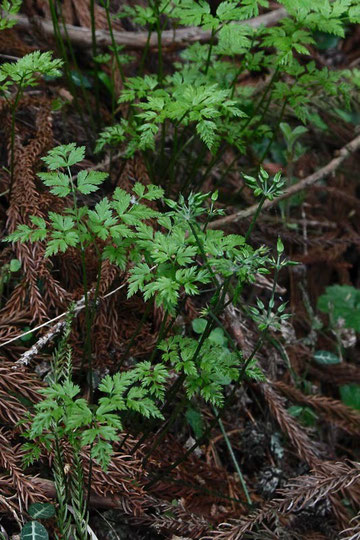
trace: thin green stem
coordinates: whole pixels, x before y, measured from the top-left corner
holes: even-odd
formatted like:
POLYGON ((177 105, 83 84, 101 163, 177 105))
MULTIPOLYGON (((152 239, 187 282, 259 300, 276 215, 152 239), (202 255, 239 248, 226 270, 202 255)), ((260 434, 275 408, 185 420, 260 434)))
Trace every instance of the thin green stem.
MULTIPOLYGON (((88 365, 89 388, 90 394, 90 403, 92 402, 93 392, 93 377, 91 351, 91 325, 92 317, 90 311, 89 300, 88 277, 87 279, 86 259, 85 250, 82 240, 80 243, 80 257, 81 261, 85 307, 85 334, 84 355, 84 359, 87 359, 88 365)), ((70 182, 74 208, 76 222, 79 230, 80 230, 80 219, 78 209, 76 194, 76 189, 74 184, 70 167, 68 165, 67 170, 70 182)))
POLYGON ((114 37, 113 29, 111 19, 109 5, 110 4, 109 0, 102 0, 102 3, 104 7, 109 31, 113 50, 115 57, 117 65, 121 79, 122 82, 124 82, 125 78, 123 70, 118 52, 118 47, 114 37))
POLYGON ((156 345, 153 350, 151 355, 149 361, 152 362, 154 358, 157 351, 157 346, 160 342, 165 337, 166 333, 166 323, 169 315, 168 311, 165 311, 165 312, 160 328, 157 340, 156 345))
POLYGON ((258 218, 261 212, 263 206, 266 200, 266 196, 264 194, 261 199, 257 209, 253 217, 245 236, 245 243, 247 243, 250 237, 255 225, 258 218))
MULTIPOLYGON (((95 10, 95 0, 90 0, 90 17, 91 21, 92 53, 94 59, 97 55, 97 48, 96 33, 95 10)), ((96 119, 99 127, 101 122, 100 115, 100 104, 99 89, 98 66, 95 61, 95 66, 94 70, 95 74, 95 93, 96 105, 95 103, 96 111, 96 119)))
POLYGON ((148 302, 145 309, 141 319, 140 320, 122 356, 120 362, 118 366, 118 370, 121 368, 129 352, 145 321, 149 314, 150 310, 153 305, 151 302, 148 302))
POLYGON ((161 83, 163 79, 163 64, 162 41, 162 28, 160 18, 159 6, 159 2, 158 0, 154 0, 153 4, 154 8, 154 11, 156 15, 156 28, 158 47, 158 82, 161 83))
POLYGON ((283 103, 277 123, 270 140, 265 149, 259 161, 260 165, 262 163, 268 154, 274 141, 279 129, 279 127, 283 119, 285 112, 286 107, 288 102, 287 98, 286 98, 283 103))
MULTIPOLYGON (((66 40, 67 47, 68 47, 73 64, 78 72, 80 71, 74 50, 72 44, 72 42, 69 36, 67 26, 65 21, 61 9, 61 20, 66 40)), ((89 101, 88 95, 84 86, 83 82, 83 78, 81 76, 80 81, 80 87, 83 98, 85 102, 87 113, 88 113, 91 125, 95 133, 96 128, 93 116, 93 111, 89 101)), ((94 135, 91 134, 93 139, 94 135)))
POLYGON ((189 220, 189 226, 194 236, 196 242, 198 246, 203 259, 203 261, 209 271, 215 286, 217 286, 220 290, 220 285, 219 281, 209 263, 205 252, 204 247, 197 233, 193 224, 189 220))
POLYGON ((15 149, 15 118, 17 107, 19 103, 22 93, 22 84, 23 78, 21 78, 15 98, 15 99, 11 107, 11 123, 10 146, 10 176, 9 197, 10 201, 12 192, 14 179, 15 149))
POLYGON ((233 450, 232 446, 221 419, 219 416, 218 411, 215 406, 213 407, 214 413, 218 418, 218 422, 219 426, 224 438, 227 447, 232 461, 239 478, 248 504, 252 506, 252 500, 251 500, 249 492, 247 488, 246 483, 239 465, 233 450))
POLYGON ((60 54, 64 61, 63 66, 66 79, 71 93, 74 101, 74 105, 77 112, 78 113, 83 126, 88 137, 91 139, 91 134, 89 130, 88 125, 84 117, 82 108, 78 99, 76 88, 70 73, 69 66, 70 65, 67 53, 61 33, 56 10, 53 0, 49 0, 49 4, 53 27, 55 40, 60 54))
POLYGON ((208 54, 205 66, 205 70, 204 71, 205 75, 207 75, 210 65, 211 60, 211 56, 214 44, 215 36, 217 32, 216 30, 212 29, 212 31, 209 43, 208 54))
POLYGON ((186 396, 183 396, 182 398, 174 408, 169 418, 161 428, 153 443, 150 448, 145 455, 142 462, 142 467, 145 468, 151 455, 161 443, 164 439, 170 428, 172 426, 183 410, 187 400, 186 396))
POLYGON ((152 27, 150 27, 148 31, 146 44, 145 45, 140 62, 139 67, 140 74, 143 75, 144 71, 145 60, 148 54, 148 53, 150 46, 150 42, 152 31, 152 27))

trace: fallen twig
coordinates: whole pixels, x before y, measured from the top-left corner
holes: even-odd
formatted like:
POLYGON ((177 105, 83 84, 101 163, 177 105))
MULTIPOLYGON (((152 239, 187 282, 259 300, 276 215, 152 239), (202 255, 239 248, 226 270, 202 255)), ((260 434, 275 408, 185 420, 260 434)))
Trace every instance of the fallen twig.
MULTIPOLYGON (((288 188, 282 195, 271 201, 267 199, 262 208, 263 210, 271 208, 280 201, 288 198, 314 184, 318 181, 324 178, 335 171, 342 163, 346 158, 355 152, 360 149, 360 134, 338 151, 338 156, 331 160, 328 164, 309 176, 288 188)), ((248 208, 209 223, 208 227, 213 228, 218 228, 230 223, 234 223, 250 217, 255 214, 259 204, 255 204, 248 208)))
MULTIPOLYGON (((188 27, 179 29, 167 30, 162 33, 162 46, 167 47, 176 45, 179 46, 200 41, 204 42, 209 41, 212 32, 202 30, 197 27, 188 27)), ((114 31, 113 32, 116 43, 132 49, 144 48, 147 44, 148 36, 148 32, 114 31)), ((31 19, 24 15, 17 15, 16 19, 18 28, 25 30, 31 29, 34 25, 42 30, 45 36, 54 36, 54 31, 53 26, 51 21, 38 17, 32 17, 31 19)), ((66 28, 67 35, 73 44, 84 47, 91 47, 92 41, 91 29, 86 27, 80 27, 68 24, 66 28)), ((287 12, 285 8, 280 8, 260 16, 245 21, 240 23, 256 28, 262 25, 268 26, 277 22, 286 16, 287 12)), ((110 32, 103 30, 96 30, 96 42, 98 46, 108 46, 112 44, 110 32)), ((158 47, 158 37, 156 32, 153 32, 150 37, 149 47, 158 47)), ((64 36, 64 29, 61 30, 64 36)))
MULTIPOLYGON (((65 324, 65 320, 62 320, 57 323, 28 350, 18 359, 14 365, 14 369, 20 367, 23 365, 27 365, 31 358, 41 350, 55 335, 59 333, 65 324)), ((60 319, 64 319, 69 312, 67 311, 48 321, 47 321, 36 327, 14 337, 4 343, 0 344, 0 348, 5 346, 16 340, 17 340, 46 326, 48 326, 60 319)), ((85 307, 85 299, 84 296, 75 303, 73 310, 75 315, 85 307)), ((100 298, 100 300, 107 298, 126 286, 126 282, 100 298)))

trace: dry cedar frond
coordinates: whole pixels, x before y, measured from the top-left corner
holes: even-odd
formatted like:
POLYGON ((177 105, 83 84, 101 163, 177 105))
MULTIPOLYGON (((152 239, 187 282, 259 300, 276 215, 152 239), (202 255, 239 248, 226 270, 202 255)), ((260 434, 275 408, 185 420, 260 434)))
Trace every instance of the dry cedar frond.
POLYGON ((329 265, 333 264, 341 260, 341 257, 347 249, 349 244, 352 243, 352 239, 348 238, 346 242, 344 238, 342 238, 340 243, 335 244, 330 247, 324 247, 323 244, 315 247, 311 249, 305 254, 296 256, 296 260, 304 264, 311 265, 325 262, 329 265))
POLYGON ((0 468, 4 470, 7 476, 2 476, 3 481, 9 480, 7 481, 12 485, 13 491, 18 500, 19 508, 24 505, 27 509, 28 504, 37 500, 43 500, 44 498, 43 494, 36 487, 33 483, 21 470, 21 461, 23 453, 21 452, 19 444, 11 446, 11 434, 0 427, 0 445, 1 449, 0 458, 0 468))
MULTIPOLYGON (((272 414, 277 421, 281 429, 289 438, 292 444, 297 451, 298 455, 302 459, 312 467, 320 468, 322 464, 319 458, 320 452, 318 451, 317 444, 312 441, 307 434, 304 429, 300 427, 296 421, 287 411, 284 404, 284 399, 279 396, 271 385, 264 382, 261 386, 271 414, 272 414)), ((328 497, 332 505, 332 509, 340 528, 345 528, 349 518, 348 513, 336 494, 332 493, 328 497)))
POLYGON ((24 42, 19 36, 15 28, 10 29, 5 29, 0 32, 0 49, 1 53, 6 54, 13 55, 21 57, 37 49, 35 47, 30 45, 24 42))
MULTIPOLYGON (((25 95, 21 101, 20 108, 31 108, 35 115, 35 131, 30 141, 25 144, 21 137, 19 128, 15 125, 14 166, 14 179, 12 188, 8 213, 7 230, 12 233, 19 224, 30 224, 29 219, 30 215, 43 216, 43 212, 41 208, 41 199, 36 183, 36 174, 40 158, 53 144, 51 106, 48 98, 29 96, 25 95)), ((48 307, 63 307, 68 295, 50 273, 48 263, 44 256, 45 246, 40 242, 32 244, 15 243, 15 255, 21 262, 24 275, 24 280, 17 286, 8 300, 3 310, 8 315, 14 314, 26 304, 30 308, 33 320, 43 321, 48 315, 48 307), (40 278, 43 284, 43 289, 41 292, 38 285, 40 278)), ((11 137, 11 130, 10 115, 6 113, 4 124, 9 146, 11 137)), ((2 112, 8 112, 5 106, 2 112)))
POLYGON ((345 405, 339 401, 331 398, 319 395, 305 395, 299 390, 282 382, 279 381, 272 384, 284 394, 288 399, 311 406, 322 416, 331 423, 333 423, 349 433, 358 436, 360 435, 360 414, 345 405))
POLYGON ((13 314, 13 316, 9 315, 7 311, 0 310, 0 343, 3 343, 17 336, 22 333, 22 328, 27 325, 31 322, 31 316, 28 312, 18 310, 18 312, 13 314))
POLYGON ((317 378, 321 381, 332 383, 336 383, 337 385, 354 384, 360 384, 360 368, 353 364, 343 362, 343 363, 335 365, 329 366, 317 366, 309 365, 309 373, 317 378))
POLYGON ((251 531, 256 525, 270 521, 276 516, 289 514, 294 512, 298 512, 307 507, 313 507, 321 500, 339 491, 343 494, 348 493, 350 488, 355 484, 359 484, 360 480, 360 464, 355 462, 343 463, 345 462, 323 462, 321 470, 317 469, 312 470, 311 474, 298 477, 288 482, 285 488, 281 489, 276 492, 281 498, 273 499, 259 510, 239 520, 222 524, 218 529, 203 538, 215 540, 240 540, 246 532, 251 531))
POLYGON ((318 463, 320 453, 316 444, 311 440, 306 432, 290 414, 285 407, 285 401, 275 390, 269 383, 263 383, 258 387, 260 387, 267 403, 271 414, 274 417, 282 431, 287 435, 298 454, 300 458, 311 466, 313 466, 318 463))
POLYGON ((284 500, 278 506, 278 511, 283 512, 298 511, 309 505, 313 506, 322 499, 332 493, 340 491, 344 493, 349 491, 350 487, 354 484, 359 486, 360 478, 360 463, 348 461, 350 462, 324 462, 320 464, 308 475, 298 477, 288 483, 285 489, 279 491, 284 500))
MULTIPOLYGON (((157 473, 159 464, 169 464, 185 450, 175 439, 169 438, 149 459, 147 469, 142 468, 143 459, 148 449, 143 443, 133 455, 129 453, 138 441, 129 435, 120 452, 115 453, 107 472, 102 471, 97 464, 93 462, 92 484, 92 495, 106 497, 106 507, 115 507, 128 516, 136 523, 153 527, 158 531, 166 531, 196 538, 207 531, 210 523, 214 524, 222 518, 227 520, 233 511, 233 507, 230 501, 217 496, 216 492, 226 492, 226 485, 229 481, 226 471, 221 469, 214 469, 194 456, 173 471, 169 478, 164 478, 152 487, 151 492, 145 489, 151 472, 157 473), (213 512, 213 506, 227 507, 213 512), (172 504, 173 499, 177 501, 176 505, 172 504), (221 499, 221 506, 217 503, 221 499), (211 495, 212 490, 215 494, 211 495)), ((85 476, 89 475, 89 452, 86 447, 81 453, 85 476)), ((68 444, 62 446, 65 463, 72 463, 72 450, 68 444)), ((240 487, 232 485, 234 497, 239 497, 240 487)))
POLYGON ((181 500, 176 502, 176 505, 158 501, 158 504, 156 512, 150 516, 149 525, 159 533, 175 534, 192 538, 198 538, 209 530, 210 524, 208 521, 201 516, 190 512, 185 508, 181 500))
MULTIPOLYGON (((0 358, 0 420, 6 425, 10 427, 14 430, 16 426, 18 422, 26 417, 28 410, 20 400, 22 397, 33 403, 38 402, 41 398, 39 391, 43 384, 33 374, 29 373, 23 369, 13 369, 13 364, 0 358)), ((16 428, 18 432, 26 426, 16 428)))
POLYGON ((23 368, 13 369, 13 363, 0 359, 0 391, 5 393, 18 394, 34 403, 40 400, 41 398, 39 391, 43 386, 43 384, 35 375, 30 373, 23 368))
POLYGON ((341 534, 341 539, 344 540, 360 540, 360 513, 358 513, 350 522, 352 526, 351 527, 344 530, 341 534))
POLYGON ((4 424, 12 427, 16 425, 20 420, 24 418, 25 414, 28 412, 24 405, 15 397, 7 393, 0 390, 0 419, 4 424))
POLYGON ((11 515, 17 523, 20 528, 22 526, 21 513, 16 505, 14 501, 14 496, 10 494, 6 491, 7 484, 5 482, 5 490, 3 487, 3 482, 0 476, 0 512, 2 513, 11 515))

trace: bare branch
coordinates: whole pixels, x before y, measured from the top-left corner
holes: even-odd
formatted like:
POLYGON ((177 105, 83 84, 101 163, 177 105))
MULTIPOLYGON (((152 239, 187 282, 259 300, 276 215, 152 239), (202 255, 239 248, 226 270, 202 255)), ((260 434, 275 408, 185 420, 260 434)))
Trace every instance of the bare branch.
MULTIPOLYGON (((178 46, 180 47, 199 41, 204 42, 209 41, 212 32, 202 30, 197 27, 190 27, 173 30, 167 30, 162 33, 162 47, 178 46)), ((148 32, 114 31, 113 32, 116 43, 124 46, 130 49, 140 49, 145 47, 148 39, 148 32)), ((40 17, 34 17, 30 19, 24 15, 19 15, 16 17, 18 29, 29 30, 34 25, 41 29, 45 36, 54 36, 53 26, 51 22, 40 17)), ((240 23, 248 25, 254 28, 264 25, 266 26, 274 24, 286 16, 287 12, 285 8, 281 8, 240 23)), ((66 27, 69 38, 74 44, 84 47, 91 47, 92 40, 90 28, 76 26, 68 24, 66 27)), ((109 32, 104 30, 96 30, 96 41, 98 46, 107 46, 111 45, 111 37, 109 32)), ((158 39, 157 35, 154 31, 150 36, 149 47, 158 47, 158 39)), ((61 30, 64 36, 64 31, 61 30)))

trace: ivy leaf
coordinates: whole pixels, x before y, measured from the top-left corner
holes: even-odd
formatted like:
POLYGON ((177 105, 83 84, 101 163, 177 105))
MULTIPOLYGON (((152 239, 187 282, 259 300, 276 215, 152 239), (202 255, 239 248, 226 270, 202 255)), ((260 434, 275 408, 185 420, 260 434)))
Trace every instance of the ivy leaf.
POLYGON ((54 516, 55 514, 55 508, 52 504, 46 503, 34 503, 29 506, 28 511, 29 514, 32 518, 37 519, 46 519, 54 516))
POLYGON ((360 333, 360 290, 348 285, 335 285, 326 288, 326 292, 318 298, 318 308, 323 312, 331 314, 336 319, 343 319, 347 328, 352 328, 360 333))
POLYGON ((341 399, 345 405, 354 409, 360 411, 360 385, 353 384, 344 385, 339 387, 341 399))
POLYGON ((332 365, 341 363, 341 359, 336 355, 332 352, 319 350, 314 353, 314 358, 315 362, 321 365, 332 365))
POLYGON ((48 540, 49 538, 47 531, 43 525, 36 521, 30 521, 25 524, 21 531, 21 535, 20 540, 48 540))

